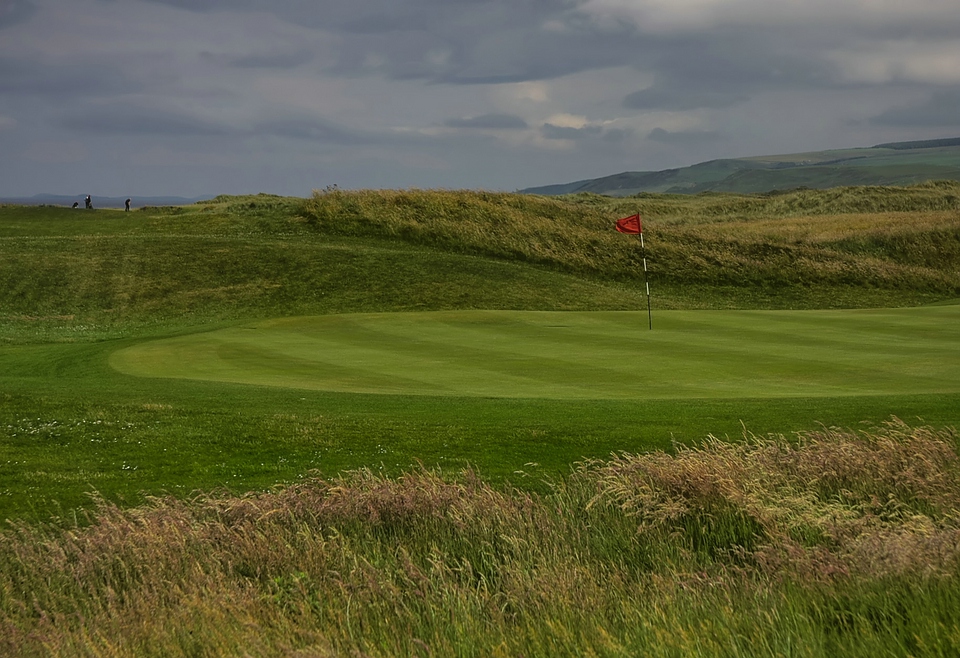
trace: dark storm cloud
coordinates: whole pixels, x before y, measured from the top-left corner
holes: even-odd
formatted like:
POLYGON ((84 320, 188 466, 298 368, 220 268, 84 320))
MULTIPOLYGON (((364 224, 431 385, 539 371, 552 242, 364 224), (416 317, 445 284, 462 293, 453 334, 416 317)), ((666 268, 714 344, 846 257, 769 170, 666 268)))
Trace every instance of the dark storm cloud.
POLYGON ((871 123, 879 125, 910 127, 937 127, 960 126, 960 89, 953 89, 935 93, 925 102, 890 109, 871 119, 871 123))
POLYGON ((528 127, 527 122, 519 116, 507 114, 490 113, 477 116, 461 118, 454 118, 444 121, 445 126, 454 128, 499 129, 524 129, 528 127))

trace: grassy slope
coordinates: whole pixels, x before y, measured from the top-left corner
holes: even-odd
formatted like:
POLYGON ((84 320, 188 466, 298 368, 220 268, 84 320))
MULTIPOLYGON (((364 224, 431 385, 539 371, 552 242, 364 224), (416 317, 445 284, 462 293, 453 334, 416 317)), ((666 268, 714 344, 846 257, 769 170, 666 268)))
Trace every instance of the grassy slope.
POLYGON ((328 473, 374 463, 394 472, 418 458, 432 465, 473 463, 498 481, 532 461, 548 472, 562 472, 576 459, 695 440, 709 433, 739 435, 742 422, 755 432, 802 430, 817 422, 845 425, 897 415, 940 423, 956 423, 958 404, 952 395, 765 400, 562 403, 547 400, 425 399, 278 391, 254 387, 146 380, 122 376, 106 364, 110 352, 145 338, 178 335, 260 318, 361 311, 485 309, 543 310, 644 309, 637 240, 611 230, 612 219, 639 210, 644 213, 655 308, 765 308, 908 305, 960 297, 960 242, 953 186, 925 186, 909 189, 846 189, 762 197, 719 195, 696 197, 650 196, 628 201, 585 196, 562 200, 484 193, 426 192, 327 193, 306 201, 265 196, 224 198, 194 206, 123 212, 11 207, 0 210, 0 373, 0 428, 4 429, 0 469, 0 516, 40 517, 81 504, 90 489, 135 503, 143 493, 229 486, 238 491, 289 481, 316 467, 328 473))
POLYGON ((310 202, 265 197, 227 198, 194 207, 122 213, 0 208, 0 515, 34 521, 62 508, 67 527, 21 524, 0 534, 0 653, 75 656, 505 655, 806 656, 950 655, 960 649, 957 586, 957 433, 892 427, 860 436, 815 431, 794 442, 755 439, 676 451, 670 442, 696 442, 708 434, 740 436, 741 422, 758 434, 808 429, 817 422, 850 426, 895 415, 936 425, 958 423, 960 399, 952 394, 758 400, 560 401, 354 395, 126 377, 108 367, 117 348, 266 317, 361 310, 642 308, 635 242, 610 230, 611 219, 641 209, 645 213, 657 304, 678 308, 909 305, 957 298, 957 215, 953 188, 929 186, 909 190, 843 190, 764 197, 647 197, 622 203, 589 196, 566 202, 478 194, 376 193, 322 196, 310 202), (418 470, 392 479, 415 456, 449 471, 473 462, 490 481, 515 480, 523 489, 493 488, 470 472, 451 481, 418 470), (102 504, 91 526, 71 527, 72 512, 91 488, 128 509, 102 504), (258 496, 203 496, 183 503, 190 489, 222 486, 240 493, 294 480, 298 485, 258 496), (301 480, 311 467, 329 474, 364 465, 373 469, 333 480, 301 480), (583 456, 597 457, 560 484, 543 485, 583 456), (140 492, 176 494, 139 509, 140 492), (645 452, 657 447, 670 453, 607 458, 611 451, 645 452))

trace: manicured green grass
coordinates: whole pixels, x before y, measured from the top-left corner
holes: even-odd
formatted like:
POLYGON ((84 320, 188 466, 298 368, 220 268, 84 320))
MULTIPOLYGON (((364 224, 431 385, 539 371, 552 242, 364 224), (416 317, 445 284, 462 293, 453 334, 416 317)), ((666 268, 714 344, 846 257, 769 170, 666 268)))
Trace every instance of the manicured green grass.
POLYGON ((960 392, 960 305, 922 308, 866 311, 670 311, 657 314, 657 331, 650 331, 647 314, 638 312, 549 312, 471 311, 391 314, 358 314, 282 319, 137 344, 111 355, 110 365, 124 373, 149 377, 180 378, 356 393, 579 399, 610 399, 816 397, 960 392))
POLYGON ((559 399, 363 394, 123 375, 108 365, 116 349, 143 344, 138 340, 5 347, 0 356, 0 518, 40 520, 91 505, 89 494, 95 490, 110 500, 134 506, 145 496, 226 488, 237 493, 293 482, 315 469, 328 475, 365 466, 393 475, 416 463, 456 470, 470 464, 493 482, 511 481, 538 490, 544 478, 566 474, 573 463, 585 457, 600 458, 619 451, 639 452, 699 441, 709 434, 738 440, 745 429, 758 434, 801 431, 819 425, 857 427, 880 424, 892 415, 914 422, 960 426, 960 394, 903 391, 890 395, 850 395, 831 397, 654 399, 642 394, 630 399, 559 399))

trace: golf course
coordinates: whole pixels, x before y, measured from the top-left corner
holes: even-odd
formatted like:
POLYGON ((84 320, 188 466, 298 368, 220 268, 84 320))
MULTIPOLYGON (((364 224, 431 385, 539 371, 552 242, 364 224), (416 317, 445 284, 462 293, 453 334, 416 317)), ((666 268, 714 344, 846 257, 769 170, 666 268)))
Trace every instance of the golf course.
POLYGON ((109 364, 124 374, 371 394, 471 396, 514 398, 589 399, 828 397, 848 395, 890 395, 906 390, 919 394, 960 392, 960 350, 956 350, 960 305, 878 311, 668 311, 658 314, 658 331, 647 330, 645 314, 636 312, 556 312, 472 311, 390 314, 348 314, 276 320, 137 344, 113 353, 109 364))
POLYGON ((188 206, 89 211, 52 206, 0 206, 0 521, 0 655, 165 656, 277 655, 948 656, 960 652, 960 206, 960 183, 936 182, 906 187, 852 187, 752 195, 542 196, 464 191, 317 191, 312 197, 224 196, 188 206), (645 242, 613 230, 617 218, 640 212, 645 242))

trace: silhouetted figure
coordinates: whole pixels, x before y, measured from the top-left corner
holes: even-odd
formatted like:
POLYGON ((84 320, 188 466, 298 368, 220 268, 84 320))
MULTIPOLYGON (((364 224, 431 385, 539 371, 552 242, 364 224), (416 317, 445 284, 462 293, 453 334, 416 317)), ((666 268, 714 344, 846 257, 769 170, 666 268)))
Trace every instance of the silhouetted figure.
POLYGON ((129 211, 130 209, 131 201, 132 200, 128 198, 125 202, 125 211, 129 211))
POLYGON ((92 200, 90 195, 87 195, 85 199, 85 208, 88 209, 93 209, 92 200))
POLYGON ((75 209, 79 207, 79 203, 78 202, 74 202, 72 206, 73 209, 75 209))

